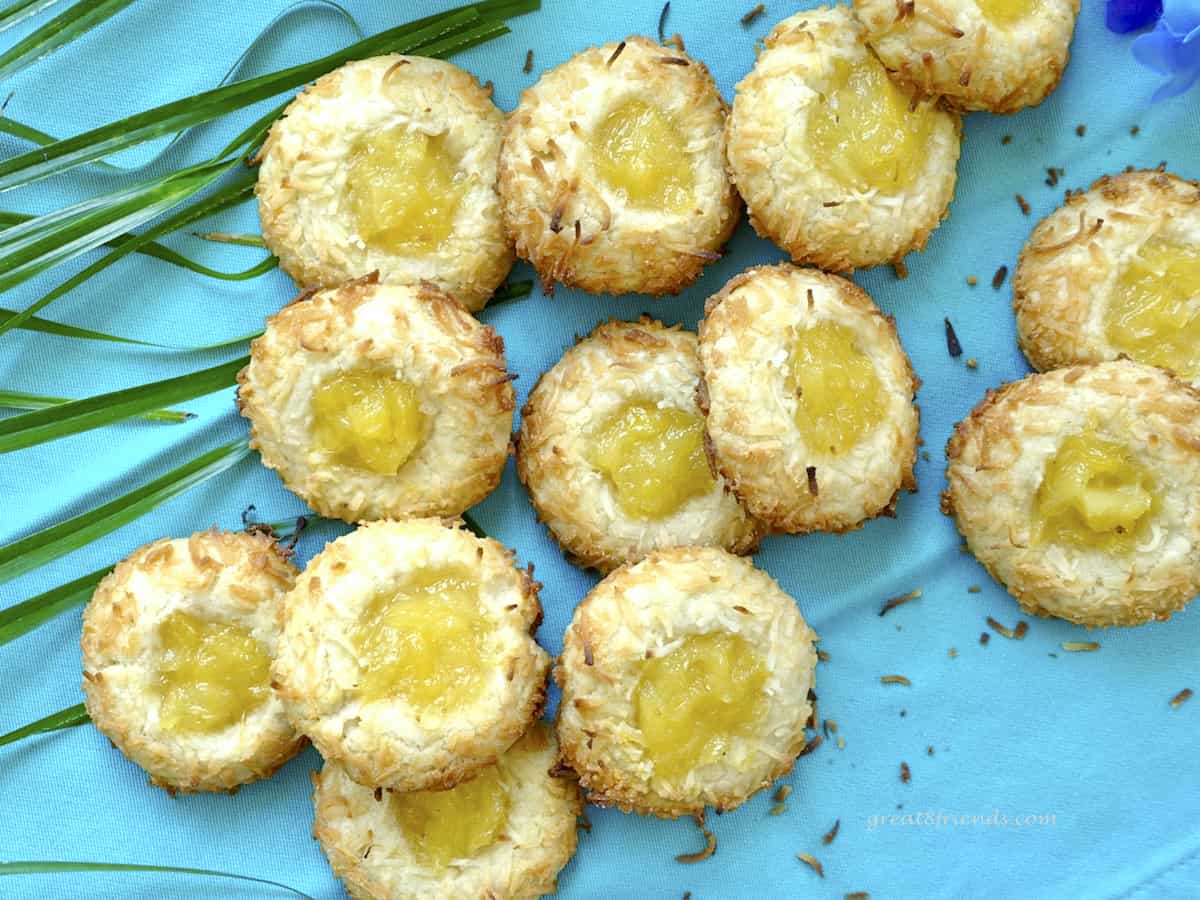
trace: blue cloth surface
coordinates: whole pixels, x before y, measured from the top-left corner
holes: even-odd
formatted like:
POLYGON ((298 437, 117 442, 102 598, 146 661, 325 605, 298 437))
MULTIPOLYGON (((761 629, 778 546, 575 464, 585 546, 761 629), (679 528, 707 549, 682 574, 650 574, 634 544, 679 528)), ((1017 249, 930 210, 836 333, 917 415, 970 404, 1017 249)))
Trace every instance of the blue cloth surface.
MULTIPOLYGON (((1143 628, 1091 631, 1054 620, 1032 620, 1026 639, 979 641, 989 615, 1012 628, 1025 615, 960 546, 954 526, 938 509, 947 436, 985 390, 1029 371, 1016 346, 1009 279, 993 290, 993 272, 1010 268, 1034 223, 1061 203, 1063 189, 1085 187, 1102 174, 1164 162, 1179 175, 1200 178, 1200 90, 1150 108, 1156 77, 1132 61, 1128 37, 1106 32, 1102 2, 1085 0, 1063 85, 1043 105, 1012 117, 968 116, 952 213, 900 281, 888 267, 854 276, 896 322, 923 386, 920 493, 902 498, 896 515, 847 536, 770 537, 756 558, 797 600, 830 657, 816 672, 821 717, 837 720, 837 735, 797 764, 784 812, 772 816, 769 791, 711 822, 719 847, 711 860, 685 866, 674 858, 703 846, 695 826, 588 808, 592 827, 559 880, 563 898, 839 897, 858 890, 877 898, 1076 898, 1192 900, 1200 894, 1200 699, 1173 710, 1167 700, 1199 679, 1200 606, 1143 628), (916 588, 922 597, 880 618, 882 601, 916 588), (948 357, 942 317, 953 320, 965 354, 948 357), (1064 653, 1062 641, 1097 640, 1099 653, 1064 653), (825 865, 823 880, 795 856, 812 853, 825 865), (1056 188, 1045 185, 1047 166, 1065 170, 1056 188), (892 672, 912 679, 909 687, 880 684, 892 672), (827 847, 820 838, 840 819, 839 834, 827 847), (1023 216, 1014 196, 1020 191, 1033 209, 1023 216)), ((310 774, 321 762, 312 750, 235 796, 167 797, 89 725, 0 748, 0 859, 98 860, 222 869, 282 881, 318 899, 344 896, 311 836, 310 774)), ((11 80, 10 116, 64 136, 213 85, 288 0, 191 3, 141 0, 98 30, 11 80)), ((7 542, 114 498, 204 450, 247 433, 229 390, 182 405, 198 417, 183 425, 125 423, 0 457, 0 541, 7 542)), ((201 344, 253 330, 295 292, 278 271, 250 282, 215 282, 143 257, 124 261, 47 309, 50 318, 152 340, 201 344)), ((660 300, 540 292, 481 314, 505 339, 520 399, 575 338, 609 316, 653 315, 694 329, 706 297, 743 268, 782 257, 743 223, 724 258, 680 297, 660 300)), ((236 528, 247 504, 268 522, 300 513, 304 506, 254 457, 108 537, 0 588, 0 607, 9 605, 118 559, 143 542, 210 526, 236 528)), ((657 29, 659 0, 544 0, 543 11, 513 21, 514 34, 459 56, 457 62, 495 86, 497 104, 509 111, 538 74, 586 46, 657 29), (534 49, 534 73, 521 72, 528 48, 534 49)), ((192 371, 238 355, 237 349, 184 356, 13 331, 0 338, 0 388, 79 397, 192 371)), ((81 700, 77 609, 0 650, 0 733, 81 700)), ((567 563, 538 522, 510 464, 500 488, 474 511, 481 525, 537 568, 545 614, 538 639, 554 655, 574 607, 596 580, 567 563)), ((754 62, 754 40, 801 5, 773 1, 749 29, 738 21, 753 3, 675 0, 665 26, 711 68, 726 99, 754 62)), ((282 897, 268 887, 169 875, 45 875, 0 880, 1 897, 282 897)), ((278 22, 240 69, 253 75, 330 52, 353 39, 352 29, 328 7, 309 5, 278 22)), ((114 187, 121 179, 91 167, 0 197, 0 206, 39 212, 114 187)), ((192 134, 148 171, 205 158, 254 116, 250 113, 192 134)), ((347 3, 367 33, 446 7, 447 2, 347 3)), ((259 257, 254 249, 206 244, 184 234, 167 243, 226 268, 242 268, 259 257)), ((0 304, 19 309, 83 264, 76 262, 20 288, 0 304)), ((253 203, 219 219, 223 231, 258 231, 253 203)), ((301 562, 344 529, 330 525, 311 530, 299 544, 301 562)), ((134 164, 150 159, 160 145, 129 151, 118 162, 134 164)))

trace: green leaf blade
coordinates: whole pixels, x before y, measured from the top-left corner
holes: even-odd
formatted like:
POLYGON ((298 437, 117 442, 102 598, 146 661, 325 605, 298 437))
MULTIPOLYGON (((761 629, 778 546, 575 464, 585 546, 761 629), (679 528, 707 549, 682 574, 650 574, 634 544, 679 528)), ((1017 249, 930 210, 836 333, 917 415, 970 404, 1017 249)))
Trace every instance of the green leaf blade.
POLYGON ((76 726, 89 722, 90 718, 82 703, 47 716, 0 736, 0 747, 34 735, 46 733, 76 726))
MULTIPOLYGON (((150 347, 159 347, 160 345, 60 323, 30 315, 13 327, 25 330, 58 336, 85 340, 120 343, 150 347)), ((8 320, 21 314, 13 310, 0 308, 0 326, 4 325, 8 320)))
MULTIPOLYGON (((126 256, 159 238, 238 202, 245 188, 244 177, 211 196, 180 210, 140 234, 127 236, 108 254, 90 265, 37 300, 15 315, 0 323, 0 335, 22 324, 52 302, 126 256)), ((215 165, 205 165, 184 171, 188 177, 180 179, 179 185, 171 187, 167 195, 152 198, 139 209, 136 204, 128 215, 135 225, 149 220, 202 190, 235 165, 237 160, 215 165)), ((35 271, 25 271, 5 277, 3 273, 5 260, 3 242, 11 230, 0 232, 0 292, 63 260, 44 257, 35 257, 26 263, 35 271)), ((114 224, 102 222, 101 226, 80 238, 81 246, 70 256, 76 256, 120 235, 120 222, 114 235, 114 224)), ((51 243, 51 255, 63 256, 63 249, 51 243)))
POLYGON ((59 0, 17 0, 0 11, 0 31, 6 30, 18 24, 26 19, 59 2, 59 0))
POLYGON ((238 373, 250 361, 248 356, 188 374, 88 398, 61 403, 0 421, 0 454, 11 452, 157 410, 169 405, 214 392, 234 384, 238 373))
MULTIPOLYGON (((30 410, 40 410, 53 408, 76 401, 66 398, 13 391, 0 390, 0 408, 30 410)), ((134 417, 150 421, 176 424, 185 422, 194 417, 191 413, 178 410, 159 409, 137 414, 134 417)))
POLYGON ((0 79, 8 78, 30 64, 50 54, 115 15, 129 5, 134 0, 81 0, 66 11, 40 27, 0 56, 0 79))
POLYGON ((0 547, 0 583, 5 583, 106 535, 195 486, 233 466, 250 454, 250 448, 243 438, 204 453, 160 477, 108 503, 0 547))
MULTIPOLYGON (((0 292, 10 289, 40 273, 98 247, 159 216, 209 185, 235 163, 192 167, 165 179, 153 180, 107 196, 33 219, 0 232, 0 292)), ((0 324, 0 334, 15 327, 62 294, 164 232, 161 224, 146 233, 132 237, 108 254, 15 316, 0 324)))
POLYGON ((112 570, 110 566, 88 574, 29 599, 12 605, 0 611, 0 647, 8 643, 87 601, 101 580, 112 570))
POLYGON ((311 896, 282 883, 263 878, 207 869, 168 866, 65 861, 13 861, 0 863, 0 876, 73 873, 128 872, 177 874, 230 879, 261 884, 277 888, 307 900, 314 900, 311 896))

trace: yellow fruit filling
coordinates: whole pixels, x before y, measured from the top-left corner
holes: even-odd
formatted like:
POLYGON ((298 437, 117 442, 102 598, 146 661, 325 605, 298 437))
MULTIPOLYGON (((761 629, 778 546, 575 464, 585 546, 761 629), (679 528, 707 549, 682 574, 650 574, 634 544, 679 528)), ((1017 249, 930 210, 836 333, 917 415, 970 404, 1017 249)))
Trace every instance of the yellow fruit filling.
POLYGON ((977 5, 985 18, 994 25, 1005 27, 1012 26, 1029 15, 1035 7, 1035 0, 976 0, 977 5))
POLYGON ((1144 244, 1119 275, 1105 315, 1106 335, 1112 346, 1139 361, 1170 368, 1186 378, 1200 377, 1200 248, 1153 238, 1144 244))
POLYGON ((154 688, 160 699, 160 724, 169 731, 215 733, 235 724, 264 703, 270 695, 270 656, 248 629, 234 623, 207 621, 187 612, 177 611, 166 617, 157 628, 160 654, 154 688))
POLYGON ((1150 473, 1138 462, 1129 448, 1099 437, 1093 429, 1067 438, 1047 464, 1035 501, 1035 540, 1039 543, 1060 543, 1116 551, 1129 550, 1141 528, 1152 519, 1158 507, 1156 488, 1150 473))
POLYGON ((668 113, 640 100, 629 100, 610 112, 593 132, 591 146, 593 162, 598 175, 613 189, 624 194, 633 207, 682 212, 691 204, 694 187, 694 164, 688 152, 687 141, 679 126, 668 113))
POLYGON ((687 636, 677 649, 642 664, 641 674, 634 694, 635 715, 648 758, 653 762, 655 775, 675 782, 697 767, 724 760, 736 738, 752 736, 767 704, 763 689, 767 677, 759 653, 740 636, 728 633, 712 633, 687 636))
POLYGON ((935 122, 935 111, 928 102, 911 109, 911 98, 890 79, 883 66, 873 54, 851 64, 840 60, 836 62, 827 89, 812 106, 808 121, 808 153, 819 167, 848 188, 861 191, 872 189, 886 193, 905 189, 922 167, 935 122))
POLYGON ((886 410, 886 399, 872 359, 861 350, 855 331, 826 319, 796 334, 788 363, 786 386, 797 398, 795 422, 807 449, 812 453, 836 457, 849 451, 865 438, 881 421, 886 410))
POLYGON ((412 385, 383 373, 360 370, 340 373, 320 384, 313 394, 312 411, 316 444, 338 463, 387 475, 395 475, 417 448, 424 436, 426 422, 416 390, 412 385))
POLYGON ((498 768, 494 765, 486 768, 479 775, 446 791, 424 791, 391 794, 392 811, 412 850, 427 865, 442 869, 452 861, 471 857, 495 843, 507 823, 510 805, 509 788, 498 768))
POLYGON ((480 693, 490 669, 486 643, 489 624, 479 604, 479 584, 474 575, 463 567, 429 567, 413 574, 397 589, 382 592, 371 600, 351 635, 361 672, 358 691, 366 701, 400 698, 416 709, 419 715, 452 713, 474 702, 480 693))
POLYGON ((594 435, 590 461, 612 484, 618 504, 627 515, 642 519, 661 519, 674 513, 689 500, 708 493, 715 484, 704 447, 704 421, 698 413, 672 408, 659 408, 649 401, 629 404, 607 420, 594 435))
POLYGON ((345 188, 345 198, 359 235, 367 244, 382 251, 397 252, 408 250, 424 251, 436 248, 452 233, 455 215, 465 192, 466 179, 457 171, 456 162, 446 148, 444 135, 431 136, 403 125, 360 140, 352 149, 345 188))

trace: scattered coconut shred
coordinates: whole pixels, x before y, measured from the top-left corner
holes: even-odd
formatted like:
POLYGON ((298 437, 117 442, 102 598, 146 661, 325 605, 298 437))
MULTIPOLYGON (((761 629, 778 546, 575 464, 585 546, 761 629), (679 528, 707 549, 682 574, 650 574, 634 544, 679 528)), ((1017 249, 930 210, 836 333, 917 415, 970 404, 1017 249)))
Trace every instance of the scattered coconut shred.
POLYGON ((837 819, 831 828, 822 838, 822 842, 825 846, 831 844, 838 834, 840 827, 840 819, 837 819))
POLYGON ((786 811, 786 801, 792 789, 789 785, 783 784, 778 787, 773 796, 773 799, 776 805, 769 810, 769 815, 780 815, 786 811))
POLYGON ((918 588, 906 594, 891 599, 885 602, 880 610, 878 615, 882 617, 893 609, 904 604, 920 598, 923 594, 922 589, 918 588))
POLYGON ((713 856, 717 848, 717 842, 714 834, 706 825, 703 813, 693 817, 705 840, 705 848, 695 853, 677 855, 676 861, 687 864, 700 862, 713 856))
POLYGON ((798 859, 804 862, 814 870, 819 877, 824 878, 824 873, 822 864, 816 858, 809 854, 800 852, 796 854, 798 859))
POLYGON ((1009 629, 990 616, 985 620, 992 629, 1006 638, 1019 640, 1024 638, 1028 632, 1029 627, 1027 622, 1023 620, 1019 621, 1014 629, 1009 629))

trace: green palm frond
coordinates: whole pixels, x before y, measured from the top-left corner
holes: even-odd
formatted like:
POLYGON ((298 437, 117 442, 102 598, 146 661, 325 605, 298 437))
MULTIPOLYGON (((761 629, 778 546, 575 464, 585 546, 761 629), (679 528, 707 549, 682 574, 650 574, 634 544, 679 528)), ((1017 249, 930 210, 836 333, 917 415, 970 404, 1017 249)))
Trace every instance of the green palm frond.
POLYGON ((251 452, 244 438, 218 447, 191 460, 162 476, 108 503, 0 547, 0 583, 4 583, 77 549, 125 525, 170 499, 235 465, 251 452))
POLYGON ((58 861, 15 861, 0 863, 0 876, 73 873, 124 872, 162 873, 231 879, 270 886, 307 900, 314 900, 311 896, 282 883, 263 878, 215 870, 170 866, 58 861))
MULTIPOLYGON (((0 231, 0 291, 5 291, 52 267, 94 249, 159 216, 209 185, 232 168, 236 161, 193 166, 164 178, 155 178, 33 218, 0 231)), ((133 251, 137 239, 131 239, 112 251, 105 259, 133 251)), ((14 327, 10 319, 5 327, 14 327)))
POLYGON ((4 31, 18 24, 26 19, 59 2, 59 0, 17 0, 0 10, 0 31, 4 31))
POLYGON ((538 0, 509 0, 505 3, 487 0, 389 29, 315 61, 225 85, 133 115, 69 138, 63 139, 0 162, 0 192, 54 175, 154 139, 199 125, 299 87, 350 60, 392 52, 445 55, 508 32, 501 19, 537 8, 538 0))
POLYGON ((95 571, 38 595, 0 610, 0 646, 12 641, 73 608, 83 604, 89 599, 102 578, 112 570, 111 566, 95 571))
POLYGON ((34 31, 0 56, 0 79, 8 78, 32 63, 46 56, 105 21, 129 5, 134 0, 82 0, 34 31))
POLYGON ((0 736, 0 747, 34 735, 46 733, 80 725, 89 722, 90 718, 83 704, 79 704, 47 716, 0 736))
MULTIPOLYGON (((0 292, 66 259, 95 248, 125 231, 158 216, 209 186, 239 162, 235 160, 219 163, 208 163, 186 169, 167 178, 144 183, 127 198, 128 189, 90 202, 96 209, 87 213, 99 222, 99 227, 79 221, 53 222, 39 226, 39 220, 61 215, 52 213, 0 232, 0 292), (7 252, 6 239, 20 228, 42 235, 40 243, 24 246, 18 238, 16 252, 7 252), (83 232, 74 243, 61 244, 62 235, 83 232), (6 268, 18 267, 6 276, 6 268)), ((181 209, 140 234, 130 235, 110 252, 0 324, 0 335, 18 326, 44 307, 144 245, 243 201, 253 192, 253 173, 243 171, 234 181, 207 197, 181 209)))
MULTIPOLYGON (((34 316, 29 316, 18 322, 15 327, 25 330, 64 337, 86 340, 129 344, 154 348, 168 345, 161 345, 60 323, 34 316)), ((22 315, 13 310, 0 308, 0 326, 4 325, 8 319, 22 315)))
POLYGON ((0 131, 42 146, 54 143, 57 139, 46 133, 4 115, 0 117, 0 131))
MULTIPOLYGON (((34 316, 30 316, 13 327, 21 329, 75 339, 127 344, 149 349, 182 352, 204 352, 222 349, 239 344, 246 343, 261 335, 261 330, 223 339, 206 344, 197 345, 162 343, 130 338, 99 331, 77 327, 34 316)), ((9 318, 22 315, 12 310, 0 308, 0 330, 9 318)))
MULTIPOLYGON (((227 272, 209 267, 157 242, 151 242, 139 244, 134 252, 216 279, 234 281, 251 279, 277 267, 279 261, 270 255, 248 269, 235 272, 227 272)), ((36 217, 26 214, 0 210, 0 233, 6 228, 27 222, 36 217)), ((130 235, 122 235, 104 243, 104 248, 117 249, 134 237, 130 235)), ((261 237, 245 236, 245 240, 225 241, 229 243, 243 243, 248 246, 266 247, 261 237)), ((249 197, 248 193, 237 202, 249 197)), ((5 120, 0 116, 0 124, 5 120)))
MULTIPOLYGON (((76 401, 65 398, 14 391, 0 390, 0 408, 27 410, 33 411, 52 408, 76 401)), ((181 423, 193 418, 193 414, 178 410, 157 409, 151 411, 137 414, 133 417, 155 422, 172 423, 181 423)))
POLYGON ((91 397, 55 404, 0 421, 0 454, 14 451, 158 410, 175 403, 205 395, 230 386, 235 382, 237 374, 249 361, 249 356, 240 358, 188 374, 91 397))
POLYGON ((193 236, 205 241, 228 244, 257 247, 263 248, 267 245, 261 235, 245 234, 235 234, 223 232, 207 232, 205 233, 193 233, 193 236))

